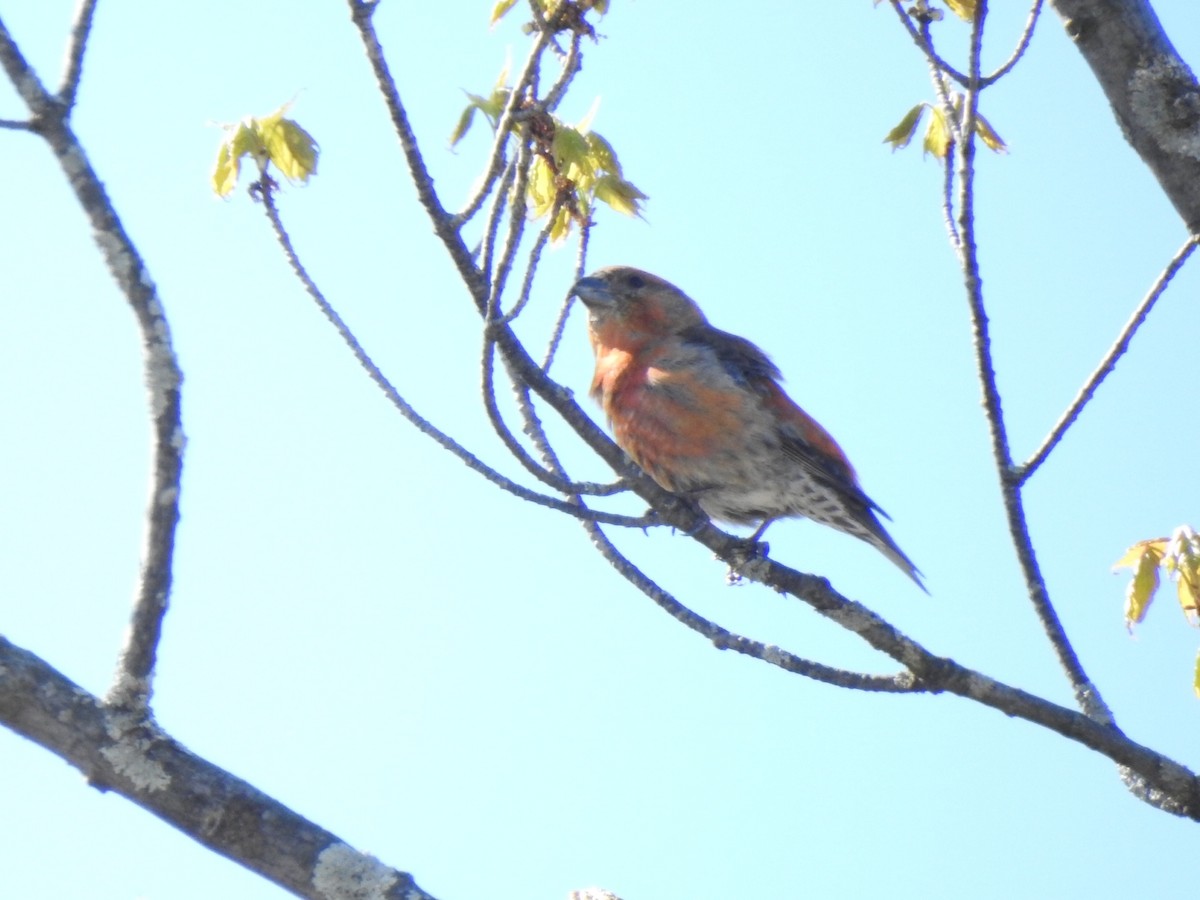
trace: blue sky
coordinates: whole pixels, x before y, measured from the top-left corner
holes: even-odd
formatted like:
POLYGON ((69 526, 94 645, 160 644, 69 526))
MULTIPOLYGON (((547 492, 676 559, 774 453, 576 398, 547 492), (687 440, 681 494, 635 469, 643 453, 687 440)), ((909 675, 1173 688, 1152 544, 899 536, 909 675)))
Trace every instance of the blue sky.
MULTIPOLYGON (((100 4, 74 125, 159 287, 183 366, 188 446, 175 592, 163 642, 155 706, 160 723, 180 741, 446 897, 547 898, 598 883, 628 899, 805 896, 827 897, 1194 896, 1193 826, 1126 795, 1107 761, 1046 732, 951 697, 887 697, 841 692, 712 648, 670 620, 605 566, 574 523, 496 491, 404 423, 362 373, 288 273, 260 210, 243 193, 217 201, 207 183, 221 124, 294 100, 293 114, 322 144, 321 172, 308 188, 285 188, 279 204, 310 272, 416 409, 514 475, 477 402, 480 337, 471 304, 421 213, 343 3, 217 2, 201 6, 100 4)), ((924 66, 888 9, 868 3, 758 3, 748 12, 616 0, 562 114, 577 120, 601 97, 595 122, 649 200, 644 221, 602 215, 590 261, 646 267, 682 286, 719 326, 760 342, 786 374, 791 393, 836 436, 893 522, 891 534, 928 576, 929 599, 868 546, 805 522, 774 526, 772 555, 867 603, 931 648, 1017 686, 1069 703, 1069 692, 1025 600, 1005 529, 972 367, 966 306, 939 212, 940 169, 915 148, 891 154, 881 138, 930 89, 924 66)), ((7 184, 0 234, 4 321, 0 331, 0 630, 94 692, 106 690, 126 621, 138 560, 148 441, 136 330, 47 149, 29 134, 0 133, 7 184)), ((984 280, 1011 437, 1019 457, 1038 445, 1185 235, 1179 219, 1122 137, 1089 70, 1048 13, 1023 64, 981 104, 1012 153, 981 157, 978 206, 984 280)), ((1200 318, 1195 270, 1185 269, 1102 391, 1027 490, 1031 526, 1054 599, 1083 660, 1131 737, 1195 765, 1200 713, 1189 684, 1198 638, 1167 597, 1131 639, 1122 626, 1123 583, 1110 566, 1130 543, 1196 520, 1200 494, 1189 466, 1200 432, 1187 388, 1200 318)), ((0 731, 0 842, 11 897, 280 898, 284 892, 207 851, 17 736, 0 731)), ((452 153, 446 141, 468 91, 489 89, 507 55, 524 58, 519 14, 489 31, 488 4, 383 2, 376 21, 439 189, 452 207, 466 197, 488 143, 481 127, 452 153)), ((832 664, 885 672, 895 668, 797 603, 755 586, 729 588, 707 550, 664 532, 616 534, 618 545, 687 604, 731 629, 832 664)), ((44 79, 55 80, 72 3, 0 4, 4 20, 44 79)), ((522 333, 538 346, 570 281, 573 249, 549 255, 522 333)), ((1187 0, 1155 4, 1183 57, 1200 60, 1200 11, 1187 0)), ((581 320, 573 317, 555 375, 583 396, 591 369, 581 320)), ((1024 14, 996 3, 986 61, 1005 59, 1024 14)), ((607 470, 567 441, 572 473, 603 480, 607 470)), ((965 28, 940 25, 943 51, 960 61, 965 28)), ((21 114, 5 87, 0 117, 21 114)))

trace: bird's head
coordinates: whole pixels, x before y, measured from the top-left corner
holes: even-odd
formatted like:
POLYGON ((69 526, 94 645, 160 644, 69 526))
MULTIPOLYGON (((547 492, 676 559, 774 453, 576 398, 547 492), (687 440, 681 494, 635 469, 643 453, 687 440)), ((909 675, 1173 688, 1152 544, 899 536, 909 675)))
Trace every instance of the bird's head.
POLYGON ((706 323, 705 317, 694 301, 672 284, 648 272, 625 266, 612 266, 598 270, 576 282, 570 293, 580 298, 588 310, 590 330, 593 338, 609 346, 619 346, 629 343, 642 343, 675 334, 692 327, 706 323))

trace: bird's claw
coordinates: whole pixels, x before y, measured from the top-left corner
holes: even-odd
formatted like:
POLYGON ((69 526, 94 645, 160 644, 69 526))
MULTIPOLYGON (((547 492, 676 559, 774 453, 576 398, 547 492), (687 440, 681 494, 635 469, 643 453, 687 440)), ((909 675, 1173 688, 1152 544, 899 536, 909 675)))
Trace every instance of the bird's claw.
POLYGON ((769 542, 756 540, 752 537, 739 540, 734 549, 725 578, 727 585, 734 586, 739 585, 745 580, 738 570, 755 560, 760 559, 767 560, 770 548, 769 542))

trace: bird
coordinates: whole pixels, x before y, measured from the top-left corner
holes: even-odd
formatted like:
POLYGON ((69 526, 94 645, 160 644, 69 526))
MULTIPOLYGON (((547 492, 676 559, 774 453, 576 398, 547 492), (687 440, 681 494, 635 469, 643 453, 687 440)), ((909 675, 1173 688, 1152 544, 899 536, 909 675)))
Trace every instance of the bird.
POLYGON ((628 266, 608 266, 577 280, 569 292, 585 304, 595 368, 589 393, 601 406, 617 445, 661 487, 694 501, 710 518, 737 525, 758 525, 749 541, 756 543, 773 520, 792 517, 806 518, 853 536, 876 548, 927 593, 920 572, 886 531, 878 517, 890 518, 861 488, 854 468, 831 434, 794 402, 781 386, 782 374, 766 353, 751 341, 711 325, 696 302, 675 285, 651 273, 628 266))

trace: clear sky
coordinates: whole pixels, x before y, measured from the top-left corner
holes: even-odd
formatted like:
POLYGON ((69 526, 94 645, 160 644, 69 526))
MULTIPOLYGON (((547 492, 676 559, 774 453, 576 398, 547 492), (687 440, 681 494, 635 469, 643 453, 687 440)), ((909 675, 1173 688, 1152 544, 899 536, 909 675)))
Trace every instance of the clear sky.
MULTIPOLYGON (((174 600, 166 625, 156 697, 159 722, 185 745, 399 869, 439 898, 554 898, 595 883, 632 900, 786 897, 1194 897, 1196 827, 1132 800, 1107 761, 1056 736, 952 697, 889 697, 842 692, 713 648, 675 623, 608 569, 573 522, 496 491, 402 421, 363 374, 289 274, 260 211, 241 191, 220 202, 207 185, 221 124, 286 102, 323 147, 320 174, 308 188, 285 188, 279 203, 310 271, 409 401, 474 451, 512 472, 478 405, 479 323, 419 208, 343 2, 202 4, 100 4, 74 125, 160 289, 184 370, 188 446, 174 600)), ((805 522, 774 526, 771 554, 869 604, 935 651, 1063 703, 1071 698, 1027 603, 1005 531, 972 367, 965 297, 940 219, 940 168, 914 148, 893 154, 880 141, 911 105, 932 95, 925 68, 889 9, 869 3, 668 4, 614 0, 563 116, 578 119, 601 96, 595 127, 617 147, 629 177, 650 196, 644 222, 602 213, 591 264, 636 264, 680 284, 720 327, 749 336, 773 354, 794 396, 836 436, 893 522, 891 533, 928 576, 929 599, 868 546, 805 522)), ((136 331, 47 148, 32 135, 2 132, 0 371, 0 631, 97 694, 107 688, 130 604, 142 529, 148 434, 136 331)), ((1119 131, 1089 70, 1048 13, 1023 64, 982 103, 1012 153, 980 159, 979 230, 1000 382, 1018 457, 1039 443, 1185 236, 1183 226, 1119 131)), ((1189 685, 1199 637, 1167 596, 1131 639, 1122 626, 1123 581, 1110 570, 1127 545, 1200 518, 1193 458, 1200 436, 1193 395, 1200 273, 1185 269, 1110 380, 1028 489, 1030 521, 1053 596, 1083 660, 1130 735, 1193 766, 1200 764, 1200 705, 1189 685)), ((279 899, 283 891, 207 851, 19 737, 0 731, 0 854, 6 898, 279 899)), ((490 31, 487 2, 383 2, 376 20, 439 188, 451 207, 465 198, 489 141, 480 127, 452 154, 447 141, 467 91, 488 90, 506 57, 524 57, 519 11, 490 31)), ((890 673, 895 667, 799 604, 756 586, 729 588, 707 550, 665 531, 616 535, 620 546, 686 603, 729 628, 832 664, 890 673)), ((0 2, 0 14, 42 76, 55 81, 72 2, 0 2)), ((569 283, 573 249, 551 253, 522 333, 538 346, 569 283)), ((1158 13, 1185 59, 1200 60, 1200 8, 1191 0, 1161 0, 1158 13)), ((573 317, 555 374, 583 396, 591 368, 581 321, 573 317)), ((1026 4, 996 3, 986 62, 1007 57, 1026 4)), ((575 475, 604 480, 607 470, 577 448, 566 455, 575 475)), ((939 26, 944 52, 961 62, 965 28, 939 26)), ((0 118, 23 112, 5 84, 0 118)))

